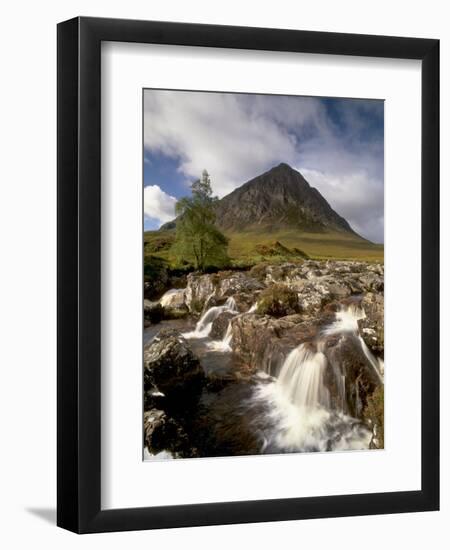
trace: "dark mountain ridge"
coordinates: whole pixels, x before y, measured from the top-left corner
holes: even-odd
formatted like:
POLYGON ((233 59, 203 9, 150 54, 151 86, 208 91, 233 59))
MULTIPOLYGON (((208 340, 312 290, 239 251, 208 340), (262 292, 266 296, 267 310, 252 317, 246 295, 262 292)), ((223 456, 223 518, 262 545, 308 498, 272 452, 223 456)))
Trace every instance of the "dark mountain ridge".
MULTIPOLYGON (((347 233, 359 237, 353 230, 347 221, 333 210, 327 201, 316 188, 310 186, 302 174, 285 163, 281 163, 262 174, 248 181, 218 201, 216 208, 216 222, 219 228, 228 233, 257 230, 262 229, 271 231, 285 228, 294 229, 305 232, 318 232, 322 233, 337 232, 347 233)), ((175 228, 175 220, 164 225, 160 228, 164 230, 175 228)))
POLYGON ((353 232, 348 222, 334 211, 318 190, 310 186, 301 173, 295 170, 285 163, 281 163, 268 171, 252 179, 221 199, 217 206, 217 225, 227 231, 237 231, 259 227, 296 228, 306 231, 336 231, 353 232))

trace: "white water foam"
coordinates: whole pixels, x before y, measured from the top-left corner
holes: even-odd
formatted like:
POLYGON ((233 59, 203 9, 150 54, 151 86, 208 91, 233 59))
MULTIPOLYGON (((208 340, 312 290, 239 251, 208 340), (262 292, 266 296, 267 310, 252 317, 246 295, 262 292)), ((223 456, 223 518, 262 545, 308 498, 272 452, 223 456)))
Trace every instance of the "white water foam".
POLYGON ((326 358, 322 351, 315 351, 311 349, 306 344, 301 344, 288 355, 280 371, 278 378, 278 382, 284 389, 287 399, 299 408, 309 408, 318 406, 329 407, 329 393, 323 382, 323 377, 327 362, 326 358))
POLYGON ((147 448, 148 447, 144 447, 144 461, 154 461, 165 460, 174 459, 173 455, 169 452, 164 450, 158 453, 154 454, 150 453, 147 448))
POLYGON ((358 321, 364 319, 366 316, 363 309, 352 304, 346 307, 342 307, 335 315, 335 321, 323 330, 322 333, 326 335, 331 335, 346 332, 358 332, 359 328, 358 325, 358 321))
POLYGON ((207 347, 212 351, 225 352, 231 352, 232 350, 231 346, 232 336, 232 326, 231 321, 228 324, 227 329, 224 336, 222 340, 214 340, 207 343, 207 347))
MULTIPOLYGON (((231 344, 233 335, 232 334, 232 318, 228 324, 227 329, 224 336, 221 340, 217 340, 206 343, 208 348, 214 351, 225 352, 231 352, 232 348, 231 344)), ((234 317, 234 318, 254 312, 257 308, 257 302, 250 307, 248 311, 234 317)))
MULTIPOLYGON (((328 363, 323 351, 326 336, 350 332, 355 334, 368 361, 376 373, 381 383, 383 383, 384 364, 372 354, 359 333, 358 320, 366 318, 363 309, 352 304, 339 310, 333 323, 324 329, 316 344, 302 344, 289 353, 283 364, 277 379, 257 384, 254 397, 255 403, 262 402, 268 405, 267 415, 270 421, 271 429, 264 433, 262 451, 304 451, 355 450, 369 449, 372 434, 362 423, 341 411, 331 410, 329 392, 324 382, 324 374, 328 363)), ((341 400, 345 400, 345 376, 340 374, 338 379, 341 400)))
POLYGON ((236 303, 233 297, 229 297, 223 306, 213 306, 207 310, 197 323, 194 330, 183 334, 184 337, 190 339, 196 339, 205 338, 209 336, 214 321, 222 312, 228 312, 237 314, 236 303))
POLYGON ((346 307, 343 307, 336 313, 336 320, 322 331, 322 335, 330 335, 348 332, 354 333, 358 338, 363 352, 376 374, 380 382, 383 383, 384 364, 382 360, 377 358, 372 354, 359 333, 358 321, 366 318, 366 314, 362 308, 352 304, 346 307))
POLYGON ((263 451, 304 452, 338 450, 363 450, 369 447, 371 433, 359 422, 341 412, 337 412, 329 410, 329 392, 323 382, 323 376, 326 365, 326 358, 322 352, 309 349, 302 344, 287 356, 277 380, 258 384, 255 393, 255 400, 269 405, 267 414, 271 427, 264 435, 263 451))

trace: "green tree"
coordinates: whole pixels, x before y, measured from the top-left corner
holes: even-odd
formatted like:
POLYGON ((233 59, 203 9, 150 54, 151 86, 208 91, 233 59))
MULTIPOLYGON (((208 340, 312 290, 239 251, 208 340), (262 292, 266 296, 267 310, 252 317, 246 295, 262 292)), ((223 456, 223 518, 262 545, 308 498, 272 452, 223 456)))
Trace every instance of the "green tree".
POLYGON ((176 227, 176 236, 173 251, 179 263, 192 263, 197 270, 203 271, 208 267, 222 267, 229 262, 227 252, 228 240, 215 225, 216 216, 214 206, 218 199, 213 196, 210 177, 207 171, 203 170, 202 177, 191 185, 192 196, 181 198, 176 205, 177 222, 176 227))

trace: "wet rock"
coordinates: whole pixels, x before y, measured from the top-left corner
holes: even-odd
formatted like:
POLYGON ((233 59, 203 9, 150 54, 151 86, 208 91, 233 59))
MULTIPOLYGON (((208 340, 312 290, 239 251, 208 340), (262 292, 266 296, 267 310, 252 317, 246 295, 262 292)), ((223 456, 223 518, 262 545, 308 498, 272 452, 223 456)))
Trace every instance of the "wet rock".
POLYGON ((383 388, 378 387, 371 396, 369 396, 367 405, 364 411, 364 415, 366 419, 366 422, 372 430, 372 437, 370 443, 370 449, 384 449, 384 393, 383 388))
POLYGON ((379 293, 384 291, 384 276, 371 271, 367 271, 359 276, 359 280, 365 292, 375 292, 379 293))
POLYGON ((215 305, 221 305, 222 300, 230 296, 234 296, 241 312, 255 303, 255 299, 266 287, 270 288, 276 284, 282 284, 298 292, 300 304, 303 310, 316 313, 327 303, 333 300, 341 300, 353 295, 359 295, 367 292, 382 293, 384 286, 384 270, 382 265, 362 262, 334 261, 321 262, 309 260, 298 263, 286 263, 274 265, 260 264, 248 272, 225 271, 207 275, 192 274, 188 275, 188 285, 185 292, 185 301, 190 311, 202 312, 215 305))
POLYGON ((278 373, 284 360, 291 350, 303 342, 311 340, 317 335, 317 326, 308 321, 301 321, 302 317, 298 315, 292 315, 277 319, 266 315, 248 314, 234 318, 231 322, 233 341, 233 351, 239 355, 245 363, 254 369, 262 370, 274 376, 278 373))
POLYGON ((369 271, 376 273, 381 276, 384 277, 384 264, 380 263, 371 263, 373 264, 368 264, 366 268, 369 271))
POLYGON ((159 301, 160 305, 168 309, 174 310, 178 309, 185 310, 187 307, 185 301, 185 289, 171 289, 162 296, 159 301))
POLYGON ((348 286, 343 284, 335 283, 331 283, 330 285, 329 283, 327 289, 329 294, 335 299, 342 299, 350 296, 351 292, 348 286))
POLYGON ((166 262, 154 256, 145 260, 144 271, 145 280, 144 285, 144 297, 147 299, 155 299, 161 295, 166 290, 169 283, 169 276, 166 262))
POLYGON ((144 444, 153 455, 163 451, 169 451, 179 457, 192 457, 197 456, 196 449, 192 447, 188 436, 183 426, 174 417, 169 417, 165 411, 153 408, 144 413, 144 444))
POLYGON ((194 443, 192 442, 190 420, 197 409, 202 391, 206 383, 206 378, 198 358, 194 355, 187 342, 176 329, 163 329, 158 333, 153 341, 144 350, 144 435, 145 443, 151 453, 156 453, 166 450, 179 457, 190 457, 197 456, 197 451, 194 443))
POLYGON ((318 312, 326 303, 332 299, 327 286, 322 283, 315 281, 311 281, 303 286, 300 292, 299 299, 302 310, 311 314, 318 312))
POLYGON ((216 291, 216 279, 210 274, 201 275, 194 273, 188 275, 187 280, 187 286, 185 290, 185 302, 190 312, 201 313, 205 303, 209 297, 214 295, 216 291))
POLYGON ((186 305, 181 305, 181 306, 173 308, 164 308, 164 312, 163 316, 164 320, 170 320, 183 319, 189 316, 189 311, 186 305))
POLYGON ((292 314, 299 313, 303 309, 299 302, 299 296, 296 290, 285 284, 276 283, 263 290, 258 298, 257 312, 260 314, 266 314, 277 318, 292 314))
POLYGON ((276 322, 269 316, 263 315, 249 314, 244 316, 235 318, 231 323, 233 339, 233 351, 241 357, 243 361, 254 368, 269 371, 271 362, 277 362, 274 351, 276 344, 280 337, 276 322))
POLYGON ((260 290, 256 290, 252 292, 244 292, 238 293, 233 296, 235 300, 237 309, 240 313, 244 313, 249 311, 249 309, 257 304, 260 295, 262 291, 260 290))
POLYGON ((224 336, 228 328, 229 323, 232 318, 236 315, 228 311, 224 311, 213 321, 210 334, 210 337, 215 340, 221 340, 224 336))
POLYGON ((165 395, 154 386, 148 383, 144 389, 144 410, 146 411, 153 408, 161 409, 165 406, 166 399, 165 395))
POLYGON ((358 323, 361 335, 366 344, 372 352, 383 357, 384 355, 384 295, 377 293, 368 293, 363 296, 360 304, 365 313, 365 318, 358 321, 358 323))
POLYGON ((342 411, 360 420, 364 420, 363 412, 369 397, 382 384, 376 358, 372 356, 373 365, 363 349, 357 332, 341 332, 327 335, 325 330, 335 319, 335 314, 340 304, 329 305, 327 310, 311 317, 306 314, 291 315, 278 319, 265 315, 251 314, 236 318, 231 321, 234 351, 249 365, 255 369, 262 370, 273 376, 277 376, 288 354, 301 344, 308 344, 316 347, 320 345, 327 360, 324 382, 330 393, 331 408, 337 411, 342 411))
POLYGON ((154 301, 151 301, 147 299, 144 299, 144 313, 148 312, 149 311, 155 307, 159 305, 159 303, 154 301))
POLYGON ((250 276, 246 273, 240 272, 231 272, 231 275, 219 277, 218 292, 219 296, 232 296, 238 293, 251 293, 262 290, 265 285, 255 278, 250 276))
POLYGON ((151 324, 157 324, 163 319, 164 315, 164 309, 159 302, 153 302, 144 298, 144 320, 151 324))
POLYGON ((214 274, 198 275, 200 274, 190 274, 188 277, 188 283, 185 292, 185 303, 191 312, 201 312, 210 307, 217 305, 221 305, 222 301, 229 297, 238 295, 247 296, 256 293, 264 288, 264 284, 259 281, 255 278, 246 273, 240 272, 225 271, 214 274))
POLYGON ((279 319, 278 321, 278 325, 284 326, 287 328, 291 328, 291 327, 304 321, 304 316, 300 314, 290 314, 279 319))
POLYGON ((163 393, 171 408, 192 406, 197 402, 205 382, 205 375, 198 359, 193 353, 185 340, 178 331, 170 329, 163 329, 157 335, 151 344, 144 349, 144 390, 147 391, 156 389, 163 393))
POLYGON ((350 290, 351 295, 358 295, 364 292, 364 287, 360 280, 354 276, 351 276, 344 278, 343 281, 347 286, 350 290))
MULTIPOLYGON (((329 393, 331 409, 351 416, 364 426, 368 426, 367 408, 373 395, 383 384, 377 359, 371 355, 382 356, 384 348, 384 328, 383 265, 360 262, 306 260, 275 265, 260 265, 248 272, 223 271, 213 274, 189 274, 186 290, 175 297, 167 297, 177 310, 201 313, 213 306, 223 306, 230 296, 235 300, 236 311, 223 311, 214 319, 210 335, 213 340, 222 340, 229 325, 232 333, 232 353, 226 354, 233 365, 219 371, 214 364, 214 350, 207 362, 197 343, 187 341, 176 331, 162 331, 145 351, 145 412, 160 411, 148 417, 146 439, 152 452, 165 449, 181 456, 194 456, 197 450, 203 457, 214 446, 218 453, 223 452, 222 438, 231 428, 226 424, 220 431, 220 439, 206 445, 200 432, 199 415, 205 424, 205 431, 211 433, 214 422, 211 416, 215 409, 208 410, 208 398, 218 398, 219 393, 234 393, 236 381, 246 387, 258 369, 276 377, 289 353, 301 344, 305 344, 325 354, 324 382, 329 393), (256 302, 261 303, 265 295, 281 287, 286 295, 295 298, 295 305, 282 310, 247 312, 256 302), (358 320, 358 316, 341 319, 339 315, 345 308, 354 304, 365 311, 365 318, 358 320), (205 378, 202 368, 192 349, 197 349, 209 378, 205 378), (343 330, 333 334, 333 324, 343 321, 343 330), (171 440, 181 441, 176 450, 171 440)), ((374 434, 373 444, 380 440, 374 434)), ((150 311, 155 305, 147 304, 150 311)))
POLYGON ((266 284, 281 283, 291 284, 306 279, 309 268, 309 262, 305 262, 302 264, 287 263, 279 265, 271 265, 267 266, 265 280, 266 284))
POLYGON ((375 369, 366 356, 356 335, 350 333, 333 335, 327 339, 324 351, 328 363, 324 381, 329 390, 333 408, 339 409, 355 418, 364 419, 364 410, 368 403, 368 399, 382 383, 375 369))

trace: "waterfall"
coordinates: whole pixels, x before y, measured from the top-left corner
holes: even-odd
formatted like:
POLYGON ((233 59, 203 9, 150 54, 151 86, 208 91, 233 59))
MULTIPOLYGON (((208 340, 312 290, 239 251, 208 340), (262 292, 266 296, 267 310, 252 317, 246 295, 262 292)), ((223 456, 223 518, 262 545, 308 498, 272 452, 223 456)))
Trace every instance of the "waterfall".
POLYGON ((224 352, 228 352, 232 351, 231 345, 232 337, 232 324, 230 319, 228 324, 227 329, 224 336, 221 340, 215 340, 207 343, 208 348, 214 351, 224 352))
POLYGON ((325 369, 328 361, 318 345, 316 349, 302 343, 288 355, 282 367, 278 378, 267 381, 263 379, 256 387, 253 401, 256 406, 267 405, 265 417, 271 427, 265 430, 261 437, 262 452, 320 452, 334 450, 359 450, 368 449, 372 434, 366 427, 343 412, 330 410, 330 396, 323 379, 325 369))
POLYGON ((368 348, 359 332, 359 328, 358 321, 366 318, 365 311, 360 307, 353 304, 342 308, 337 312, 335 321, 332 323, 322 331, 322 335, 330 335, 348 332, 354 333, 358 339, 362 350, 369 363, 372 367, 377 377, 382 384, 383 382, 383 374, 384 366, 383 362, 375 357, 368 348))
MULTIPOLYGON (((228 324, 227 329, 222 339, 218 341, 213 341, 206 344, 208 348, 215 351, 228 352, 232 351, 231 343, 232 341, 232 323, 233 319, 230 319, 228 324)), ((248 311, 235 316, 234 318, 250 313, 253 313, 257 308, 257 302, 250 307, 248 311)))
POLYGON ((375 372, 379 380, 383 384, 383 363, 372 354, 359 333, 358 321, 365 318, 364 309, 352 304, 342 308, 336 313, 334 321, 323 329, 314 343, 301 344, 289 353, 281 367, 277 378, 259 382, 256 387, 254 396, 255 404, 263 402, 268 405, 266 414, 271 422, 271 430, 265 431, 262 437, 262 452, 304 451, 355 450, 368 449, 372 434, 363 424, 345 414, 345 377, 336 364, 332 366, 340 403, 332 409, 329 391, 324 382, 324 377, 328 362, 323 350, 328 335, 351 333, 355 335, 368 362, 375 372))
POLYGON ((231 320, 228 324, 227 330, 224 336, 222 342, 223 340, 224 345, 231 349, 231 346, 230 346, 232 338, 232 325, 231 320))
POLYGON ((383 383, 383 376, 384 364, 382 360, 376 358, 371 352, 364 341, 360 334, 358 337, 361 347, 366 357, 373 368, 380 382, 383 383))
POLYGON ((236 304, 233 297, 229 297, 223 306, 213 306, 206 311, 197 323, 194 331, 183 333, 184 338, 205 338, 209 336, 214 321, 221 313, 226 312, 237 313, 236 304))
POLYGON ((322 333, 326 335, 331 335, 346 332, 358 332, 359 330, 358 321, 364 319, 366 316, 363 309, 353 304, 346 307, 342 307, 335 315, 335 321, 323 330, 322 333))
POLYGON ((323 382, 323 377, 327 362, 326 358, 321 349, 317 349, 309 344, 301 344, 289 353, 282 366, 278 378, 272 381, 264 381, 257 385, 255 396, 256 402, 263 402, 269 405, 266 413, 273 430, 265 431, 262 443, 262 451, 268 452, 285 451, 322 451, 327 450, 327 422, 330 418, 329 405, 329 393, 323 382))
POLYGON ((301 344, 288 355, 280 371, 278 378, 278 383, 283 387, 286 397, 299 408, 312 408, 320 406, 329 408, 329 393, 323 382, 323 377, 327 362, 325 355, 320 351, 315 351, 305 344, 301 344))

